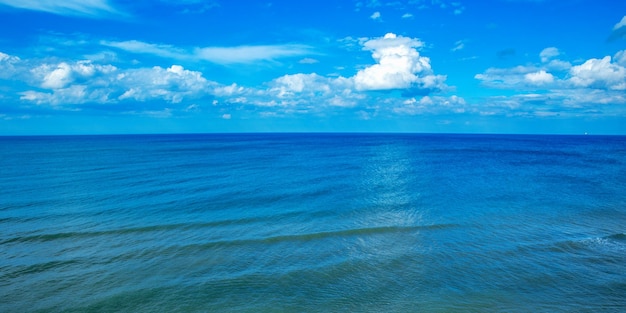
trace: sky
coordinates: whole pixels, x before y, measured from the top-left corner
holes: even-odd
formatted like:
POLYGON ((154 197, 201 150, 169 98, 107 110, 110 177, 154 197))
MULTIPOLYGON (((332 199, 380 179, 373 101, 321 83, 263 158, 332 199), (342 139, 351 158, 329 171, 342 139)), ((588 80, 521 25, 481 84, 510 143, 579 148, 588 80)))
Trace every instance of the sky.
POLYGON ((626 134, 626 1, 606 0, 340 0, 336 1, 144 0, 0 0, 0 135, 247 132, 393 132, 466 133, 626 134))

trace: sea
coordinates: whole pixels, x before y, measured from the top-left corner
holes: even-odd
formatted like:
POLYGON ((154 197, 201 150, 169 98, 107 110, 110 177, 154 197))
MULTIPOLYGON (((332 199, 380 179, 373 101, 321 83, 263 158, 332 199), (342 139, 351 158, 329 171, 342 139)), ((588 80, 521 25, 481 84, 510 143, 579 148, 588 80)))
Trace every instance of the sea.
POLYGON ((260 133, 256 134, 218 134, 0 137, 0 312, 626 312, 626 136, 327 133, 260 133))

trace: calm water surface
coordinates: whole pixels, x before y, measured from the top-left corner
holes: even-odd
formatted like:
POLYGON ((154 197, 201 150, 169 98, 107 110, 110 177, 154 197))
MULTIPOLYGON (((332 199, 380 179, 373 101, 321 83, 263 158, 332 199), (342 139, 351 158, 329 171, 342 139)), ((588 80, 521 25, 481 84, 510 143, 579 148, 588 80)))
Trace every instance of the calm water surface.
POLYGON ((489 312, 626 312, 626 137, 568 136, 329 134, 239 134, 231 135, 99 136, 55 137, 0 137, 0 312, 230 312, 437 312, 460 311, 489 312))

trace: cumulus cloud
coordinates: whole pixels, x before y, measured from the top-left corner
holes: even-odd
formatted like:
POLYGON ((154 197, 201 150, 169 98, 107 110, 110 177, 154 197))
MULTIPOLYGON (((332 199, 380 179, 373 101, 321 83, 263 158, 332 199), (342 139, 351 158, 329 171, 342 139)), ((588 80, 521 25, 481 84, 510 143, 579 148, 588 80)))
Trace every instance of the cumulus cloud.
POLYGON ((206 80, 200 72, 187 70, 179 65, 173 65, 168 68, 161 67, 128 69, 123 70, 110 65, 94 64, 90 61, 77 61, 75 62, 63 62, 56 64, 43 64, 32 69, 31 73, 35 82, 39 82, 38 86, 46 91, 29 90, 21 93, 21 100, 34 102, 38 104, 67 105, 90 103, 113 103, 131 99, 136 101, 161 100, 172 103, 180 103, 186 98, 196 98, 209 94, 216 83, 206 80))
POLYGON ((39 87, 47 89, 58 89, 63 88, 73 83, 77 82, 79 83, 97 75, 106 75, 114 72, 118 69, 111 65, 104 65, 94 64, 90 61, 85 60, 71 63, 63 62, 56 64, 43 64, 31 70, 33 77, 41 82, 39 87))
POLYGON ((312 48, 308 46, 296 44, 272 45, 242 46, 230 47, 198 47, 188 50, 164 44, 155 44, 134 40, 128 41, 102 41, 101 44, 105 46, 112 47, 133 53, 144 54, 149 54, 161 57, 182 60, 195 60, 206 61, 221 64, 250 63, 266 60, 274 60, 282 58, 302 56, 313 53, 312 48))
POLYGON ((377 63, 359 71, 354 77, 354 83, 357 90, 384 90, 407 89, 436 90, 444 89, 445 76, 438 75, 434 75, 430 63, 430 59, 420 55, 420 53, 416 50, 424 45, 419 39, 410 38, 396 35, 392 33, 388 33, 383 38, 377 38, 366 41, 363 45, 363 49, 372 52, 372 56, 377 63))
POLYGON ((548 73, 544 70, 540 70, 540 71, 525 74, 524 79, 531 84, 536 85, 542 85, 551 83, 554 81, 554 77, 552 74, 548 73))
POLYGON ((373 13, 370 17, 371 19, 376 20, 381 20, 381 13, 377 11, 373 13))
POLYGON ((60 15, 94 17, 100 17, 112 14, 122 14, 111 6, 107 0, 75 0, 53 1, 25 0, 0 0, 0 5, 10 6, 15 8, 45 12, 60 15))
POLYGON ((119 98, 120 100, 129 99, 144 101, 151 99, 160 99, 174 103, 179 103, 186 97, 195 98, 209 87, 209 81, 204 78, 200 72, 188 70, 179 65, 173 65, 167 69, 157 66, 150 69, 142 69, 130 70, 118 77, 119 82, 127 89, 119 98))
POLYGON ((590 59, 581 65, 575 66, 570 69, 571 76, 570 81, 575 86, 598 88, 603 88, 617 90, 626 90, 626 68, 619 64, 611 62, 611 56, 606 56, 601 59, 590 59))
MULTIPOLYGON (((65 110, 81 110, 95 107, 99 104, 108 104, 107 109, 123 113, 161 116, 181 113, 189 115, 199 111, 200 103, 214 103, 201 111, 218 110, 220 115, 228 111, 215 108, 227 106, 231 109, 263 108, 265 114, 270 110, 275 114, 326 114, 329 109, 361 111, 373 116, 379 112, 413 114, 417 112, 433 112, 435 107, 447 107, 465 104, 461 97, 435 96, 436 92, 449 89, 445 84, 445 76, 434 74, 430 64, 430 59, 421 55, 418 49, 424 45, 419 39, 400 36, 391 33, 379 38, 360 38, 353 43, 372 55, 373 60, 369 66, 362 67, 352 76, 346 77, 333 75, 325 76, 314 73, 300 73, 284 75, 255 87, 242 86, 236 83, 226 85, 206 79, 203 73, 176 64, 169 66, 122 68, 107 64, 105 60, 93 61, 88 60, 48 62, 33 59, 24 61, 4 53, 0 53, 0 69, 7 69, 10 64, 19 64, 20 68, 13 71, 25 73, 21 81, 31 87, 15 92, 23 102, 65 110), (402 103, 408 97, 419 99, 413 106, 409 107, 402 103), (427 105, 430 109, 421 111, 416 105, 427 105), (405 109, 396 110, 399 105, 405 109)), ((190 55, 186 50, 167 45, 152 44, 138 41, 103 42, 102 45, 135 53, 144 53, 173 59, 186 58, 199 58, 200 53, 190 55)), ((253 57, 245 56, 246 60, 257 58, 270 58, 291 53, 275 53, 277 46, 250 46, 251 50, 237 48, 220 51, 235 61, 238 57, 235 52, 257 54, 253 57)), ((300 57, 300 63, 311 64, 318 60, 300 57)))
POLYGON ((484 86, 503 89, 518 90, 521 94, 491 98, 487 105, 492 107, 489 111, 495 114, 504 114, 503 112, 514 110, 519 113, 538 116, 547 116, 556 111, 565 114, 581 114, 591 110, 590 106, 598 105, 603 106, 626 103, 626 58, 624 50, 617 52, 613 58, 606 56, 600 59, 595 58, 589 59, 581 64, 573 66, 568 62, 556 58, 562 54, 555 47, 549 47, 540 52, 541 63, 510 68, 489 68, 484 72, 475 76, 484 86), (541 94, 536 93, 541 89, 541 94))

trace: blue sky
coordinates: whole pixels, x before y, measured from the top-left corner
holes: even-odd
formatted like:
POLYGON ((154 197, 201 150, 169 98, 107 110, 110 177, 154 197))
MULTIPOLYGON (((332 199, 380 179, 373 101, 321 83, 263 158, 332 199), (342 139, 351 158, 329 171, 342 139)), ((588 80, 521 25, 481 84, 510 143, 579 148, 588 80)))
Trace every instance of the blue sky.
POLYGON ((186 132, 327 131, 405 132, 626 134, 626 1, 604 0, 451 0, 262 1, 180 0, 125 1, 107 0, 0 0, 0 123, 0 134, 182 133, 186 132))

